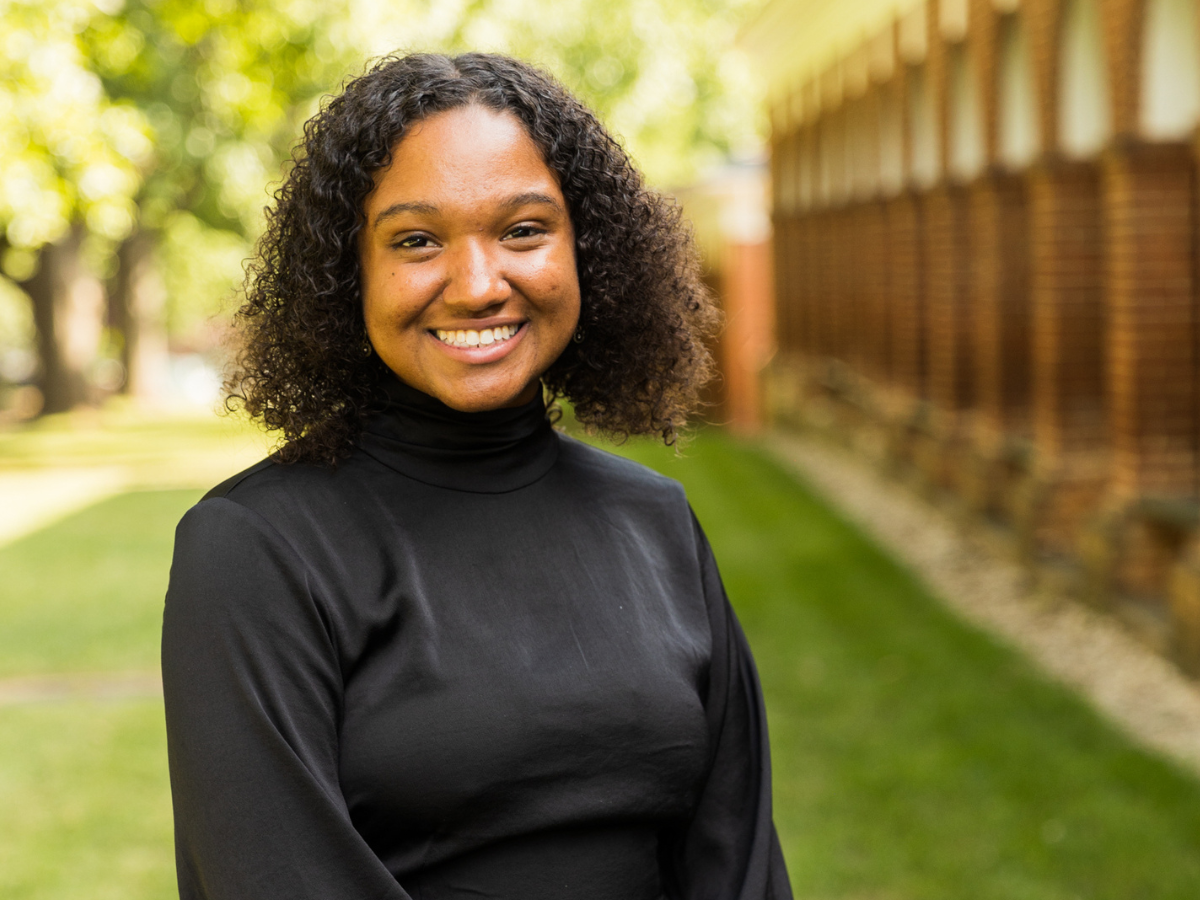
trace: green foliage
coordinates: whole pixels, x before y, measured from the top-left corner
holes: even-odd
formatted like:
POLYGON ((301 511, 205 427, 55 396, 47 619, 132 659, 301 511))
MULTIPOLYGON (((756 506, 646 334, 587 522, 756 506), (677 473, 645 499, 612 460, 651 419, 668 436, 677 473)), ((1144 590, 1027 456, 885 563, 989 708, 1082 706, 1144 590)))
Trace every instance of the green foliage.
POLYGON ((0 356, 7 351, 28 346, 32 343, 34 336, 32 313, 25 297, 13 283, 6 278, 0 277, 0 356))
POLYGON ((244 276, 243 263, 252 253, 251 240, 237 232, 209 227, 190 213, 180 211, 172 214, 165 221, 160 249, 164 285, 171 302, 168 308, 167 326, 169 333, 178 337, 223 332, 237 303, 237 289, 244 276))
POLYGON ((756 0, 562 0, 553 4, 532 0, 449 0, 435 8, 423 0, 373 5, 362 22, 369 29, 363 34, 375 52, 418 49, 454 52, 480 50, 512 54, 544 66, 589 104, 626 145, 652 182, 662 186, 679 186, 693 178, 705 165, 757 147, 759 94, 743 58, 732 50, 733 37, 742 18, 760 3, 756 0))
POLYGON ((0 227, 10 248, 3 266, 15 275, 27 274, 28 263, 10 251, 34 249, 63 235, 73 220, 82 218, 94 234, 115 242, 130 233, 135 220, 134 199, 140 182, 139 168, 151 153, 151 137, 145 114, 131 103, 119 102, 106 94, 76 36, 105 13, 85 0, 5 0, 0 7, 0 120, 6 124, 0 130, 0 227))
POLYGON ((154 152, 140 199, 144 228, 161 229, 176 210, 187 210, 210 226, 252 236, 258 230, 268 182, 276 179, 312 99, 336 82, 349 64, 350 48, 334 48, 329 36, 335 22, 346 10, 338 3, 315 5, 305 0, 208 0, 128 0, 117 13, 91 21, 79 36, 86 56, 102 79, 107 95, 129 101, 145 112, 154 133, 154 152))

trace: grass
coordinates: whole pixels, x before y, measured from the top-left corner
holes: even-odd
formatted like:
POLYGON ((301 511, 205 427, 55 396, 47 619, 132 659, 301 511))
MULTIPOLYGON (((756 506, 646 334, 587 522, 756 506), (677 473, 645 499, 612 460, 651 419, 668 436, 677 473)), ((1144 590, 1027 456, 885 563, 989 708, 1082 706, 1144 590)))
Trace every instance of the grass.
POLYGON ((0 708, 0 841, 0 897, 10 900, 163 900, 176 896, 162 703, 155 700, 128 700, 99 703, 71 702, 0 708))
POLYGON ((0 548, 0 678, 10 675, 157 668, 159 635, 175 523, 200 496, 200 491, 133 492, 108 499, 55 525, 0 548))
POLYGON ((114 400, 101 409, 84 408, 35 420, 14 428, 0 429, 0 470, 16 470, 56 466, 143 465, 200 458, 228 459, 243 466, 265 455, 270 446, 270 439, 240 415, 217 416, 201 412, 169 413, 149 411, 114 400))
MULTIPOLYGON (((701 436, 682 459, 645 443, 620 449, 683 481, 715 547, 728 590, 750 637, 761 671, 772 730, 777 820, 798 898, 805 900, 1105 900, 1193 898, 1200 880, 1200 784, 1163 761, 1136 749, 1066 691, 1041 679, 1018 656, 952 618, 901 569, 755 449, 710 432, 701 436)), ((3 898, 156 900, 172 896, 168 798, 162 753, 161 705, 147 700, 0 708, 0 891, 3 898)), ((196 492, 161 492, 118 497, 0 550, 0 663, 6 673, 142 667, 157 657, 157 631, 174 523, 196 492)))
POLYGON ((622 451, 683 481, 715 548, 729 594, 749 635, 763 679, 772 733, 777 823, 798 898, 1029 900, 1195 898, 1200 880, 1200 784, 1171 765, 1134 747, 1069 692, 1044 680, 1012 652, 948 615, 911 577, 850 526, 833 515, 764 455, 715 434, 705 436, 681 459, 650 445, 635 444, 622 451))

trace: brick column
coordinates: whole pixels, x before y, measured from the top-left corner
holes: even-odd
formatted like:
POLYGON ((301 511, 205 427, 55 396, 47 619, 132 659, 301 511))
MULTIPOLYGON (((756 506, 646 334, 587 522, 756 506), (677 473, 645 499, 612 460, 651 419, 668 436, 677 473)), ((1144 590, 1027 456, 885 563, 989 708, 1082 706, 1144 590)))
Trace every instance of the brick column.
POLYGON ((911 461, 917 436, 913 429, 925 395, 926 366, 925 241, 923 198, 914 192, 906 191, 887 202, 888 256, 888 349, 890 374, 885 413, 891 432, 889 453, 896 463, 907 463, 911 461))
POLYGON ((1029 433, 1030 330, 1028 205, 1024 178, 997 172, 977 180, 969 190, 968 207, 973 273, 970 293, 974 327, 973 362, 975 411, 974 442, 978 464, 970 491, 972 504, 980 510, 1001 514, 1011 512, 1004 507, 1014 481, 1020 474, 1018 451, 1029 433))
POLYGON ((864 296, 863 319, 865 330, 865 356, 868 367, 867 372, 878 385, 885 387, 890 379, 889 354, 889 237, 886 209, 882 202, 873 201, 865 205, 863 211, 862 252, 860 256, 864 272, 863 286, 864 296))
POLYGON ((1107 294, 1113 458, 1111 491, 1116 498, 1129 499, 1141 496, 1193 497, 1196 487, 1196 443, 1194 229, 1194 162, 1188 146, 1142 146, 1111 152, 1105 170, 1109 286, 1107 294))
POLYGON ((901 398, 902 416, 910 416, 913 406, 925 395, 925 318, 924 269, 925 255, 922 200, 917 194, 906 192, 889 201, 888 209, 890 289, 890 308, 889 352, 893 385, 901 398))
POLYGON ((817 274, 816 292, 814 298, 814 310, 818 339, 817 356, 823 360, 834 356, 837 351, 835 307, 838 292, 837 211, 827 208, 821 212, 816 223, 817 229, 815 244, 818 258, 814 261, 817 274))
POLYGON ((810 361, 817 355, 819 347, 818 321, 816 312, 819 301, 819 287, 820 283, 818 238, 820 221, 816 210, 807 210, 799 223, 797 231, 797 249, 799 289, 801 300, 797 318, 798 344, 803 356, 810 361))
POLYGON ((1096 506, 1103 488, 1106 471, 1103 362, 1103 254, 1099 171, 1094 164, 1047 162, 1033 168, 1030 179, 1032 343, 1033 461, 1034 478, 1021 518, 1026 537, 1036 547, 1056 553, 1074 554, 1080 525, 1096 506))
POLYGON ((1103 561, 1119 600, 1137 600, 1166 615, 1162 599, 1167 591, 1169 571, 1181 554, 1191 522, 1172 511, 1174 502, 1194 500, 1196 490, 1197 393, 1196 389, 1195 162, 1188 145, 1127 145, 1109 151, 1104 172, 1107 257, 1108 371, 1112 456, 1106 520, 1109 559, 1103 561))
POLYGON ((773 256, 775 276, 775 301, 776 341, 781 356, 786 359, 798 353, 798 322, 800 305, 798 269, 798 258, 796 252, 796 233, 798 229, 798 216, 793 212, 781 213, 777 211, 773 218, 772 229, 773 256))
POLYGON ((972 399, 972 321, 969 292, 970 281, 966 192, 960 186, 942 185, 929 192, 926 200, 927 230, 926 327, 928 363, 928 392, 931 403, 930 434, 933 442, 923 454, 922 469, 935 485, 958 487, 965 469, 961 466, 964 434, 964 415, 972 399))
POLYGON ((851 207, 841 206, 834 213, 834 225, 832 229, 832 250, 835 263, 835 287, 830 299, 835 326, 835 349, 833 356, 846 365, 852 365, 855 357, 856 330, 859 326, 855 310, 857 273, 855 262, 859 252, 856 242, 854 223, 855 210, 851 207))
POLYGON ((824 301, 829 312, 831 325, 831 340, 830 358, 849 363, 851 352, 853 317, 850 307, 853 299, 852 280, 853 276, 852 261, 857 252, 853 245, 853 235, 850 212, 846 207, 838 207, 830 212, 831 223, 827 239, 829 259, 832 264, 830 291, 824 301))

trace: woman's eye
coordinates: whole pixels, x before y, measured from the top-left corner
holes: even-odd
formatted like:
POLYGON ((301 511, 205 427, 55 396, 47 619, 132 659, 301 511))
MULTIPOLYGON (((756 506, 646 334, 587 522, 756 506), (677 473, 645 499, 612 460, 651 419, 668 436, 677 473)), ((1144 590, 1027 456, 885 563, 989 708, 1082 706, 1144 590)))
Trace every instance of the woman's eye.
POLYGON ((397 241, 395 246, 399 248, 414 249, 426 248, 431 244, 428 236, 417 234, 407 236, 397 241))
POLYGON ((542 233, 542 230, 535 226, 531 225, 517 225, 508 232, 508 237, 517 239, 533 237, 542 233))

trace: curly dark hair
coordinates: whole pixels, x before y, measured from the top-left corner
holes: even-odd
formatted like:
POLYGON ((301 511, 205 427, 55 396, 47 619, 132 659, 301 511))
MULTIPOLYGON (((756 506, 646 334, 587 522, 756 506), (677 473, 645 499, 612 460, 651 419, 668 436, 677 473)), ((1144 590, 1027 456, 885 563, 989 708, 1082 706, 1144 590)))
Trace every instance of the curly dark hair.
POLYGON ((266 230, 248 267, 244 302, 237 315, 243 342, 227 386, 227 407, 239 405, 283 437, 276 459, 334 464, 350 453, 368 415, 379 409, 387 369, 366 341, 361 295, 358 238, 375 175, 390 164, 393 149, 412 125, 435 113, 474 104, 517 116, 560 181, 575 233, 577 266, 582 302, 580 335, 542 377, 549 395, 569 399, 579 422, 606 435, 658 434, 670 445, 715 369, 705 342, 714 333, 719 315, 704 284, 689 230, 675 202, 647 188, 629 158, 592 113, 554 79, 523 62, 499 55, 471 53, 452 57, 428 53, 386 57, 349 82, 308 123, 290 169, 267 211, 266 230))

